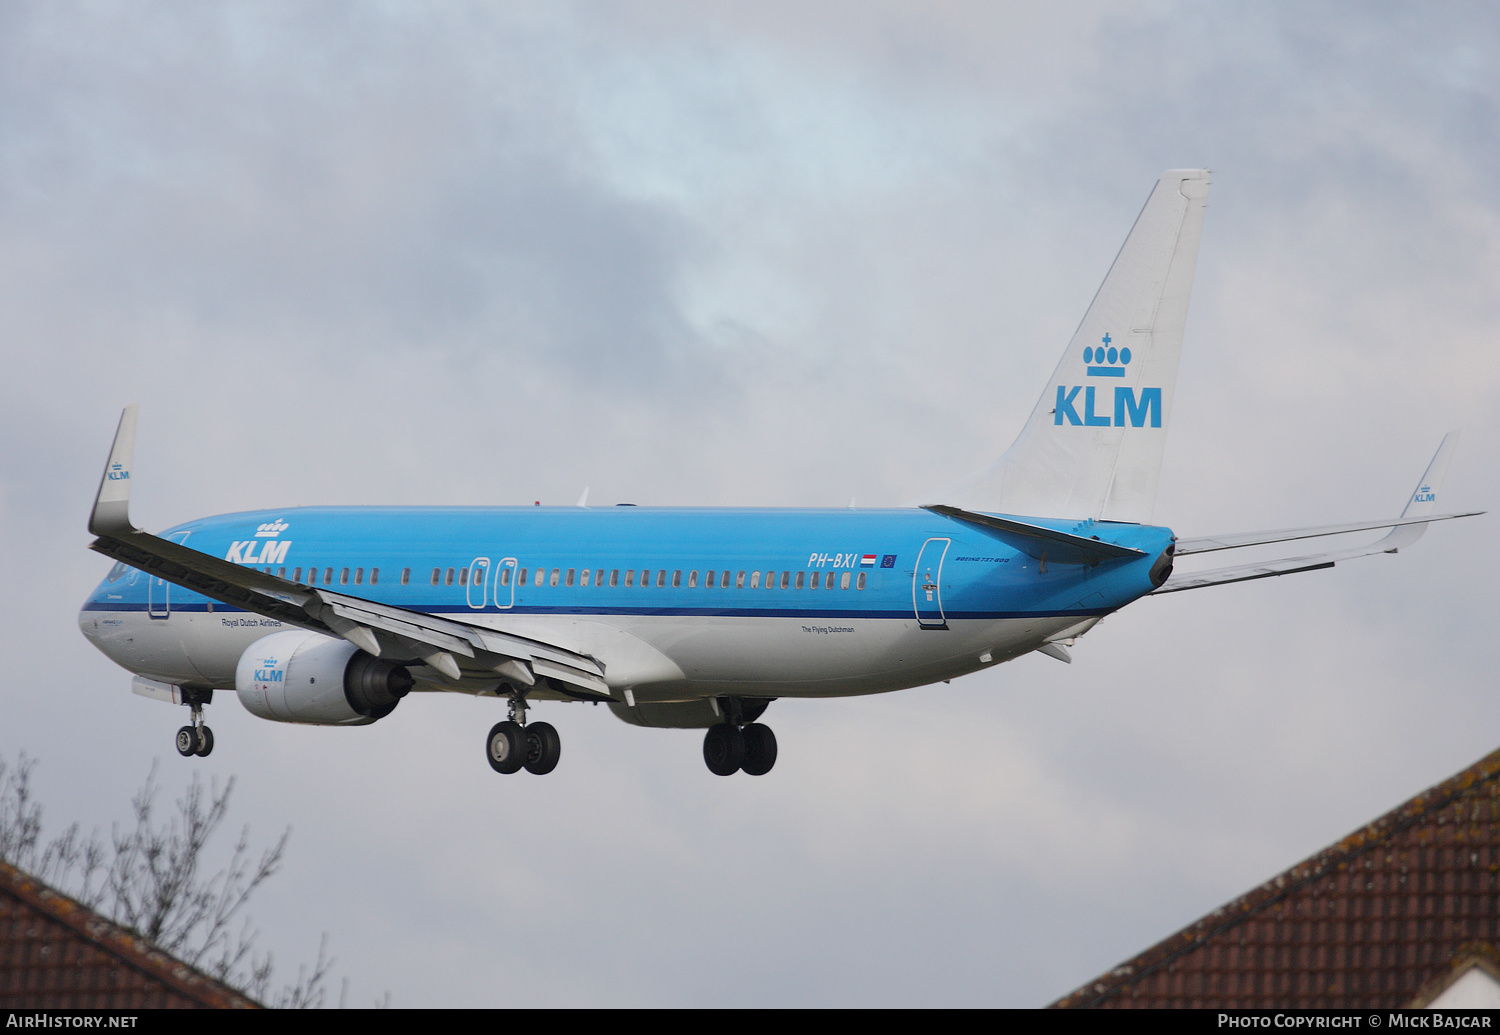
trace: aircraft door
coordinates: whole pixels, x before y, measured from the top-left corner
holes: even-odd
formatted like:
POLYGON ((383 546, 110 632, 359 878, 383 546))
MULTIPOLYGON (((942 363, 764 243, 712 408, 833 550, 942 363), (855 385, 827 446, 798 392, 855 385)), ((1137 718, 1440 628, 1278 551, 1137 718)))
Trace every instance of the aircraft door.
POLYGON ((947 538, 931 538, 925 542, 918 556, 913 576, 913 599, 915 614, 922 629, 948 629, 941 601, 941 576, 943 560, 952 540, 947 538))
POLYGON ((514 603, 517 559, 512 557, 505 557, 495 566, 496 576, 493 580, 494 584, 494 601, 497 608, 502 609, 510 609, 514 603))
MULTIPOLYGON (((148 616, 152 619, 164 620, 170 618, 170 583, 163 579, 155 576, 148 576, 148 616)), ((182 544, 190 534, 190 530, 171 534, 165 538, 172 542, 182 544)))
POLYGON ((469 566, 469 577, 466 589, 466 599, 468 606, 474 609, 481 609, 487 604, 488 588, 488 578, 490 570, 490 559, 486 557, 476 557, 469 566))

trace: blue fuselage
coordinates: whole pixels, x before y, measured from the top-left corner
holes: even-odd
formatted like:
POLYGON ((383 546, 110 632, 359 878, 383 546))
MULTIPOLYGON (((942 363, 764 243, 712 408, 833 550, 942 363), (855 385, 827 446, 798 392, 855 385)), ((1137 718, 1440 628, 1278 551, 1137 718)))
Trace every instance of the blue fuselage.
MULTIPOLYGON (((1046 563, 1020 552, 970 523, 919 510, 670 509, 621 506, 605 508, 308 508, 223 515, 183 524, 161 535, 202 552, 310 585, 394 606, 532 636, 612 660, 609 683, 628 681, 638 694, 665 700, 736 691, 788 696, 878 692, 950 677, 1031 651, 1059 633, 1096 619, 1153 590, 1149 570, 1173 539, 1169 529, 1144 525, 1026 519, 1034 524, 1142 550, 1140 557, 1091 565, 1046 563), (618 647, 621 635, 643 642, 641 650, 618 647)), ((79 618, 86 634, 111 657, 140 674, 185 685, 232 687, 235 661, 249 643, 280 625, 118 564, 87 602, 79 618)))

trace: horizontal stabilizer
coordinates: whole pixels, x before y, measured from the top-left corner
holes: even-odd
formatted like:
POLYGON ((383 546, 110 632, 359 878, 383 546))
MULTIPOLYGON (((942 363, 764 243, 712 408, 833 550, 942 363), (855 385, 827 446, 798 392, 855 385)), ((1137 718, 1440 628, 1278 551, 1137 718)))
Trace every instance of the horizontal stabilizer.
POLYGON ((977 526, 982 531, 1028 556, 1049 562, 1068 564, 1096 564, 1103 561, 1132 559, 1144 556, 1143 551, 1101 540, 1096 537, 1083 537, 1028 523, 943 505, 929 505, 922 508, 941 515, 977 526))

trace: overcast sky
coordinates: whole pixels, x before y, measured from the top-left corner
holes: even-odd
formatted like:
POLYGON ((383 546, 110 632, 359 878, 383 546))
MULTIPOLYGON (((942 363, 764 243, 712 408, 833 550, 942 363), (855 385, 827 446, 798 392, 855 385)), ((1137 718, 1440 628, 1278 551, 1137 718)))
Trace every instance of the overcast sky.
POLYGON ((1493 515, 1433 528, 1413 549, 1325 571, 1139 601, 1080 640, 1070 667, 1038 654, 952 683, 873 698, 772 705, 781 761, 767 778, 716 779, 702 765, 699 733, 635 729, 582 704, 538 707, 563 734, 562 765, 547 779, 490 773, 481 742, 504 705, 456 696, 414 698, 368 729, 310 729, 258 721, 222 692, 208 711, 218 742, 211 759, 182 761, 170 743, 187 712, 131 695, 128 677, 78 635, 75 613, 110 563, 87 549, 86 514, 121 406, 141 402, 133 514, 153 530, 215 512, 316 503, 573 503, 752 505, 899 505, 990 463, 1019 429, 1160 171, 1205 165, 1214 171, 1156 518, 1187 536, 1395 514, 1446 430, 1465 429, 1440 508, 1494 508, 1500 447, 1500 17, 1491 4, 1081 3, 69 4, 0 4, 0 580, 10 593, 0 640, 12 668, 0 695, 0 754, 31 753, 51 826, 120 819, 155 758, 173 794, 192 771, 237 780, 235 814, 263 841, 292 826, 289 861, 252 912, 288 970, 327 932, 355 1004, 438 1005, 1043 1005, 1493 749, 1500 731, 1493 584, 1500 568, 1493 515))

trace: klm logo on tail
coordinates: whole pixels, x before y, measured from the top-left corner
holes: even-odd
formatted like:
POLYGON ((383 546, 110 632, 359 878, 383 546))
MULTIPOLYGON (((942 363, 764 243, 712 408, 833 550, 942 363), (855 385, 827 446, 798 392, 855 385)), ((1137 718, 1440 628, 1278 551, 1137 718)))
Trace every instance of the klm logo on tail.
POLYGON ((120 463, 112 463, 107 474, 107 479, 112 481, 127 480, 131 477, 129 471, 124 469, 120 463))
POLYGON ((1424 482, 1413 496, 1413 502, 1418 503, 1434 502, 1437 494, 1424 482))
MULTIPOLYGON (((1142 387, 1139 396, 1128 386, 1115 386, 1113 394, 1113 408, 1100 413, 1097 409, 1099 402, 1096 386, 1060 386, 1056 388, 1056 404, 1054 410, 1054 424, 1094 427, 1145 427, 1160 428, 1162 405, 1161 387, 1142 387)), ((1087 377, 1124 378, 1132 356, 1130 349, 1113 347, 1110 335, 1106 332, 1099 347, 1085 347, 1083 354, 1087 377)))

